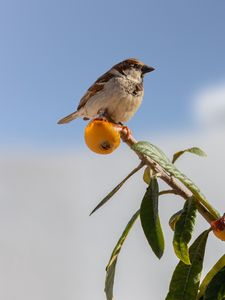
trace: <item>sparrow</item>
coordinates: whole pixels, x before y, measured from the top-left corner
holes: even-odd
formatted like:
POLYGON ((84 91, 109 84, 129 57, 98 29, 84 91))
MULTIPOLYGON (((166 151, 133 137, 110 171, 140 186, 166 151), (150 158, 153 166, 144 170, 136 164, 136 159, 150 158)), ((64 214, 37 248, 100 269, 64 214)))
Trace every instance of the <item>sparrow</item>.
POLYGON ((89 88, 80 101, 76 111, 59 120, 57 124, 65 124, 79 117, 83 118, 85 120, 100 118, 104 118, 114 123, 121 124, 131 119, 141 104, 143 98, 144 92, 143 79, 145 74, 154 70, 154 68, 145 64, 136 58, 129 58, 115 65, 95 81, 93 85, 89 88))

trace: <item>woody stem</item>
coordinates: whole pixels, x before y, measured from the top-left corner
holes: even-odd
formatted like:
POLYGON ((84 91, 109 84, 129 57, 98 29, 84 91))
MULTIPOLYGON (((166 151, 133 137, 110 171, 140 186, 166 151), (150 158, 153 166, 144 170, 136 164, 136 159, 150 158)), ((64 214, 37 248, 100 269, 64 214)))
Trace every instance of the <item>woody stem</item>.
MULTIPOLYGON (((159 174, 159 177, 165 182, 175 191, 177 195, 179 195, 186 200, 192 197, 193 195, 191 191, 189 190, 171 175, 168 174, 159 164, 149 157, 143 154, 136 152, 132 149, 138 156, 140 160, 141 160, 143 164, 149 166, 155 173, 159 174)), ((197 201, 197 207, 199 212, 205 219, 208 223, 211 223, 211 221, 215 220, 215 216, 212 212, 214 211, 213 206, 211 212, 203 206, 201 202, 197 201)), ((125 143, 131 148, 131 147, 138 142, 135 139, 130 133, 129 137, 126 130, 121 129, 120 133, 122 141, 125 143)))

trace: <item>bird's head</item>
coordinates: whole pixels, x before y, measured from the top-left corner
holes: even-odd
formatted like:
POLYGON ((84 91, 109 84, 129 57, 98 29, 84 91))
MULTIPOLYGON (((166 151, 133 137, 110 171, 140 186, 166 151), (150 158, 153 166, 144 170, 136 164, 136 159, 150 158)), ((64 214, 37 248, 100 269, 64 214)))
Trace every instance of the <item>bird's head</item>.
POLYGON ((154 68, 145 64, 141 61, 135 58, 129 58, 119 63, 113 67, 114 69, 124 75, 133 80, 141 82, 142 81, 145 74, 155 70, 154 68))

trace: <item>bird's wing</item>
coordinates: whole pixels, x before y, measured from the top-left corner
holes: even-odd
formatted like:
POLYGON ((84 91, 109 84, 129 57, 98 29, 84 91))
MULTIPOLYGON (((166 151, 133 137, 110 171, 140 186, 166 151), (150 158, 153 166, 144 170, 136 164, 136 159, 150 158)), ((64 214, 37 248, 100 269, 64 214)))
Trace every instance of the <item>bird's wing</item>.
POLYGON ((87 91, 81 99, 77 108, 77 110, 78 110, 84 106, 86 106, 85 105, 91 97, 95 95, 104 88, 104 84, 109 81, 109 80, 115 76, 109 71, 107 72, 97 79, 94 83, 87 91))

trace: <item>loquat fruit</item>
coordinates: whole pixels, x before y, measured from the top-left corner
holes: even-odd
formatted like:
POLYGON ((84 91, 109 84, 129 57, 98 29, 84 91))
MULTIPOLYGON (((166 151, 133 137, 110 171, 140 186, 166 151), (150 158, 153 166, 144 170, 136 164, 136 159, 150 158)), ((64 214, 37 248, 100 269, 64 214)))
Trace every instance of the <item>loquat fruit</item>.
POLYGON ((96 153, 101 154, 109 154, 113 152, 120 144, 120 134, 116 125, 117 124, 115 124, 103 119, 95 119, 91 121, 90 121, 88 125, 86 126, 84 135, 85 141, 90 150, 91 150, 96 153))
POLYGON ((225 241, 225 214, 219 219, 211 222, 211 227, 213 231, 214 234, 220 239, 224 241, 225 241))

